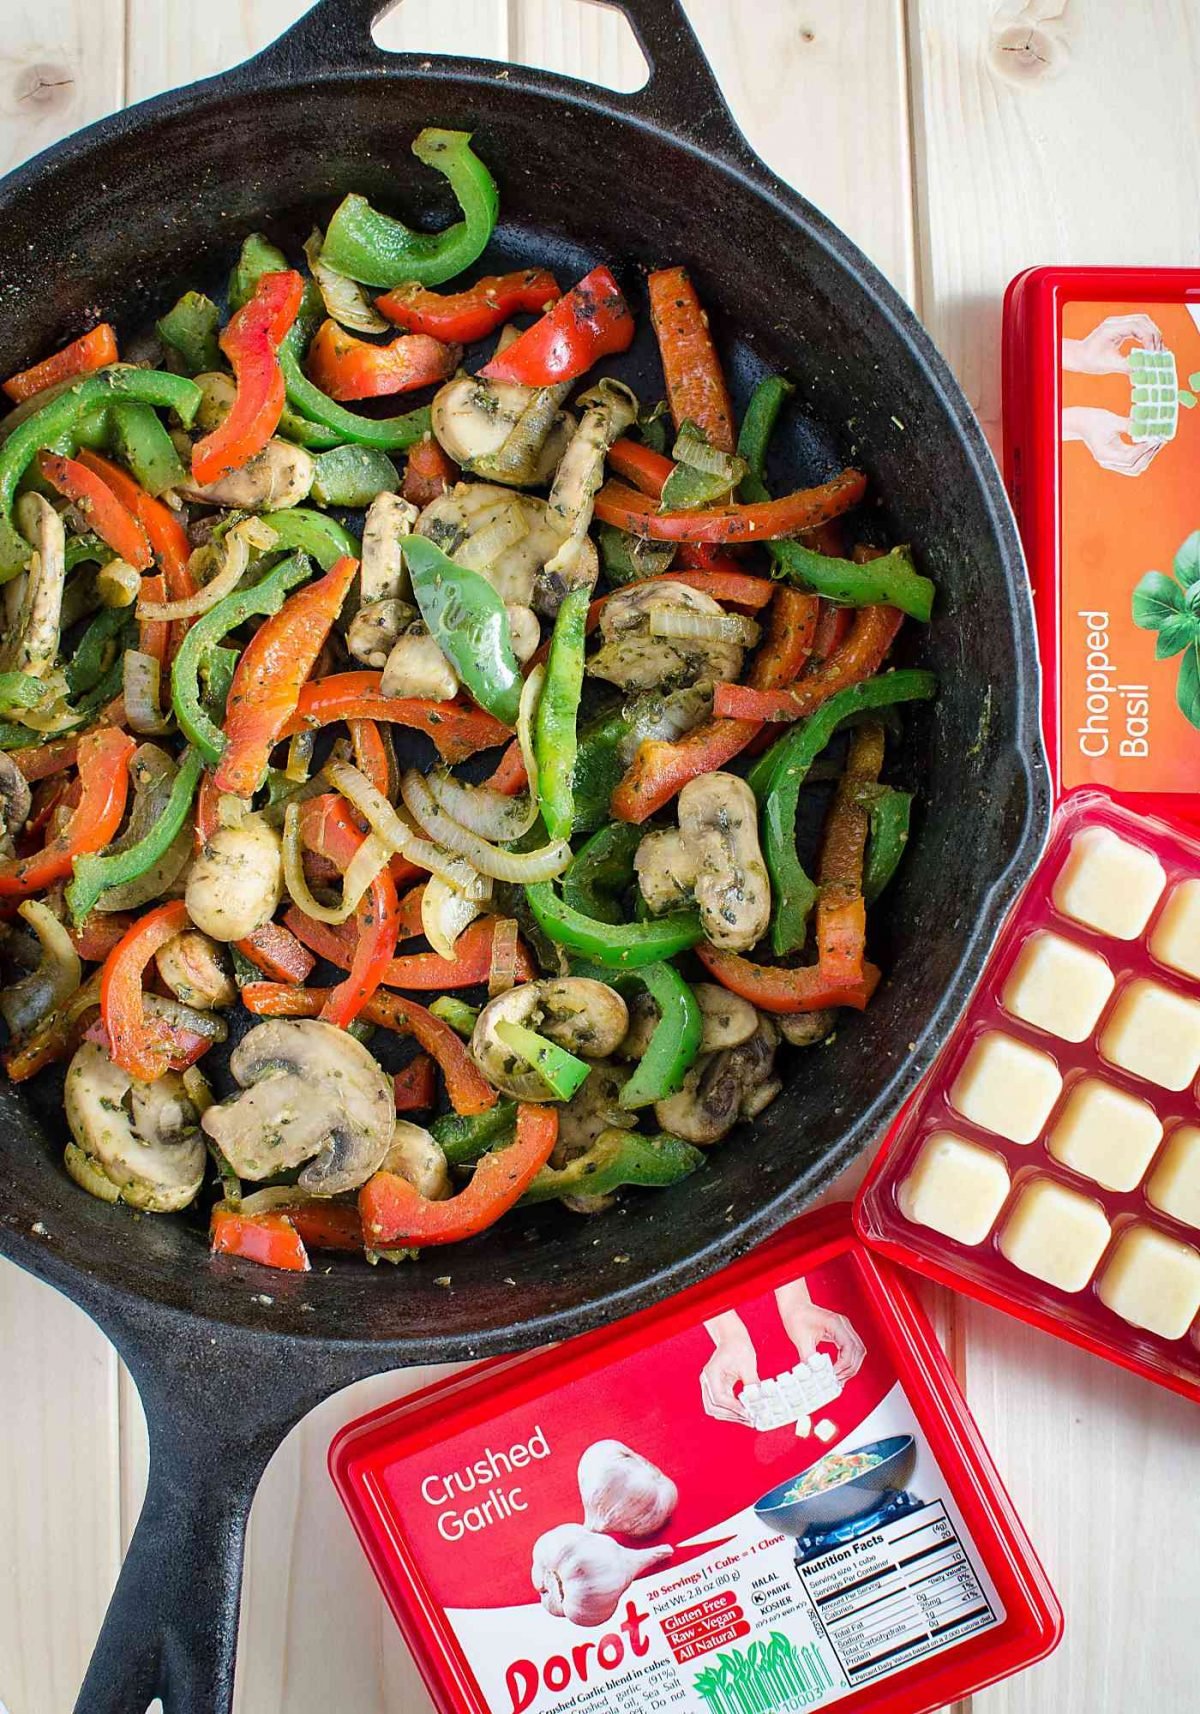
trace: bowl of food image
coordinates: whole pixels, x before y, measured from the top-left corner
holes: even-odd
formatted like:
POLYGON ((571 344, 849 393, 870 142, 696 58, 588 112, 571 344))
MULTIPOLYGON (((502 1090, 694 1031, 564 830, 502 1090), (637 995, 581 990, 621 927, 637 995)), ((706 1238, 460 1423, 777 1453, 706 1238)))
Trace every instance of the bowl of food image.
POLYGON ((897 1434, 842 1452, 830 1452, 800 1473, 775 1486, 754 1505, 755 1513, 764 1523, 794 1537, 847 1522, 873 1511, 887 1492, 902 1490, 912 1474, 916 1459, 914 1436, 897 1434))

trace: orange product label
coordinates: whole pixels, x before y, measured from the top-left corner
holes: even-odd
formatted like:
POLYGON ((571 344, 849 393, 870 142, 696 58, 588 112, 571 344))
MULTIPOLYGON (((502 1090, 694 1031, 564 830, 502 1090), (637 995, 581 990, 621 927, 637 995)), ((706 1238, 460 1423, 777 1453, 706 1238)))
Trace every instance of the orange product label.
POLYGON ((1076 301, 1063 305, 1061 324, 1059 707, 1060 776, 1063 790, 1092 782, 1122 792, 1193 792, 1200 788, 1200 390, 1200 326, 1185 304, 1076 301))

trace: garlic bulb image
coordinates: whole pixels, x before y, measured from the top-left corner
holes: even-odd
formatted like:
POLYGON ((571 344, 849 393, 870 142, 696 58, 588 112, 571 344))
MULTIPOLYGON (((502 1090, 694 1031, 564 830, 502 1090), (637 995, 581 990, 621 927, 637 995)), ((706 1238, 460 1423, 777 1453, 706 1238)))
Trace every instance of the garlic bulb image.
POLYGON ((590 1530, 619 1532, 636 1538, 652 1535, 664 1526, 678 1502, 677 1486, 646 1458, 615 1439, 597 1441, 583 1452, 578 1469, 578 1481, 585 1512, 584 1523, 590 1530))
POLYGON ((611 1619, 625 1590, 645 1571, 669 1558, 674 1550, 668 1544, 640 1550, 627 1548, 580 1525, 567 1522, 544 1533, 534 1545, 530 1580, 548 1612, 582 1626, 597 1626, 611 1619))

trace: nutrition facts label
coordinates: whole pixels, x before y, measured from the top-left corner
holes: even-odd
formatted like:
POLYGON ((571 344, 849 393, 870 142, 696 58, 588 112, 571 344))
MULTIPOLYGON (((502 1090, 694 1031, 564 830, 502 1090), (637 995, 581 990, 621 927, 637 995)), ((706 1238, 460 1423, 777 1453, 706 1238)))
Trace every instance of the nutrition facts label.
POLYGON ((953 1523, 940 1500, 905 1515, 855 1541, 800 1565, 800 1576, 820 1624, 852 1687, 867 1682, 999 1622, 953 1523))

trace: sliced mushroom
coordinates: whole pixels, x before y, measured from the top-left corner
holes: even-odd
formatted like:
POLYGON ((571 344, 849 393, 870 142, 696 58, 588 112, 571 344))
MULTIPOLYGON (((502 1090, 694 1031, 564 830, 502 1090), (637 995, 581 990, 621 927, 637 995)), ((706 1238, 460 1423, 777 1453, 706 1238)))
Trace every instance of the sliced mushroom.
POLYGON ((598 574, 596 556, 583 551, 592 517, 594 497, 603 479, 607 448, 637 419, 638 401, 629 388, 607 377, 577 400, 585 411, 556 471, 548 502, 548 513, 565 537, 560 548, 546 564, 537 579, 536 604, 540 612, 553 616, 567 593, 578 587, 593 588, 598 574))
POLYGON ((793 1046, 806 1047, 816 1045, 829 1035, 835 1024, 837 1015, 835 1009, 827 1008, 806 1013, 784 1014, 777 1017, 776 1022, 786 1040, 793 1046))
POLYGON ((717 984, 702 982, 691 985, 702 1014, 701 1052, 710 1053, 737 1046, 750 1039, 758 1027, 759 1017, 755 1007, 749 1002, 717 984))
POLYGON ((22 496, 16 511, 17 523, 34 548, 23 583, 20 607, 0 654, 0 669, 42 678, 51 672, 58 654, 64 585, 66 572, 64 525, 59 515, 40 494, 32 492, 22 496))
POLYGON ((173 995, 185 1005, 210 1009, 220 1009, 232 1005, 237 996, 237 988, 223 961, 218 944, 206 934, 189 928, 165 943, 156 953, 156 964, 160 976, 173 995))
POLYGON ((573 432, 574 419, 560 407, 570 385, 535 388, 462 374, 444 385, 435 396, 431 408, 431 423, 436 440, 457 464, 490 480, 516 488, 547 483, 562 457, 573 432))
POLYGON ((510 1048, 496 1037, 496 1025, 502 1020, 518 1023, 542 1034, 565 1049, 587 1060, 603 1060, 618 1048, 628 1029, 628 1013, 623 998, 605 984, 588 978, 567 977, 522 984, 491 1000, 477 1017, 469 1050, 483 1073, 500 1091, 524 1100, 550 1099, 540 1074, 517 1059, 510 1048))
POLYGON ((424 698, 437 701, 451 700, 456 694, 459 686, 457 675, 436 641, 425 629, 414 627, 398 638, 387 657, 383 670, 380 688, 384 696, 424 698))
POLYGON ((346 629, 346 645, 351 656, 375 670, 383 669, 394 644, 415 619, 417 609, 400 599, 385 598, 362 605, 346 629))
POLYGON ((201 395, 193 427, 201 433, 208 433, 218 427, 231 410, 236 397, 236 384, 232 376, 224 371, 208 371, 194 377, 201 395))
POLYGON ((718 771, 690 780, 678 796, 679 827, 686 849, 696 863, 695 896, 705 934, 713 945, 728 951, 748 951, 764 935, 770 920, 771 898, 769 878, 759 842, 756 798, 746 782, 734 774, 718 771))
POLYGON ((392 1139, 378 1170, 394 1173, 405 1179, 427 1200, 446 1199, 453 1191, 445 1153, 427 1129, 408 1121, 396 1119, 392 1139))
POLYGON ((194 1199, 203 1182, 206 1154, 195 1109, 177 1073, 169 1072, 152 1084, 137 1083, 114 1064, 100 1044, 86 1041, 78 1049, 67 1072, 64 1094, 66 1115, 78 1154, 67 1153, 66 1168, 82 1187, 109 1200, 120 1199, 147 1212, 168 1213, 184 1208, 194 1199), (106 1181, 115 1194, 108 1196, 101 1181, 106 1181))
POLYGON ((779 1037, 773 1023, 760 1015, 755 1033, 743 1043, 714 1054, 702 1054, 690 1068, 680 1092, 655 1104, 655 1117, 662 1128, 702 1147, 720 1141, 740 1118, 754 1116, 779 1093, 780 1083, 773 1075, 774 1056, 779 1037))
POLYGON ((378 1169, 393 1140, 395 1119, 392 1083, 367 1049, 350 1034, 317 1020, 271 1020, 250 1030, 230 1057, 230 1070, 243 1089, 239 1096, 208 1108, 201 1122, 240 1177, 257 1181, 307 1162, 298 1182, 305 1191, 328 1196, 358 1188, 378 1169))
POLYGON ((0 752, 0 823, 6 836, 10 839, 23 829, 31 810, 31 789, 24 775, 6 752, 0 752))
POLYGON ((650 832, 640 842, 635 855, 634 864, 640 892, 650 910, 656 915, 677 909, 691 902, 697 876, 696 861, 679 829, 663 829, 650 832))
MULTIPOLYGON (((64 924, 44 900, 26 899, 18 908, 20 916, 36 938, 39 954, 37 965, 0 992, 0 1012, 13 1038, 25 1037, 44 1019, 61 1009, 82 984, 82 968, 80 959, 64 924)), ((7 946, 15 946, 15 936, 7 946)))
POLYGON ((219 827, 191 864, 185 894, 188 912, 194 925, 217 941, 241 940, 270 919, 279 903, 283 882, 281 838, 261 815, 249 814, 235 826, 219 827))
MULTIPOLYGON (((436 542, 450 557, 455 557, 466 542, 497 524, 516 507, 527 528, 523 535, 499 551, 487 565, 477 568, 505 602, 531 605, 536 575, 561 544, 562 534, 551 518, 545 501, 488 482, 460 483, 431 502, 417 519, 417 532, 436 542)), ((588 539, 583 552, 596 561, 595 546, 588 539)))
POLYGON ((646 1051, 660 1020, 659 1008, 645 991, 636 994, 629 1004, 629 1028, 618 1049, 619 1057, 623 1060, 639 1061, 646 1051))
POLYGON ((371 503, 365 514, 360 571, 361 602, 365 605, 385 600, 404 600, 411 594, 401 546, 401 538, 412 531, 418 518, 418 508, 394 492, 382 491, 371 503))
POLYGON ((650 629, 652 608, 673 605, 699 613, 719 615, 723 610, 712 597, 685 584, 653 579, 623 587, 607 599, 598 621, 603 645, 588 661, 587 673, 633 691, 675 687, 700 681, 736 680, 741 674, 743 650, 738 644, 704 639, 678 639, 652 636, 650 629))
POLYGON ((309 493, 315 472, 315 460, 306 450, 283 440, 273 439, 242 467, 209 484, 201 485, 190 481, 177 490, 185 499, 253 512, 281 510, 299 505, 309 493))
POLYGON ((559 1130, 550 1165, 560 1168, 587 1151, 606 1129, 633 1130, 637 1124, 637 1115, 619 1105, 621 1092, 632 1074, 630 1067, 605 1060, 593 1063, 589 1076, 570 1101, 559 1107, 559 1130))
POLYGON ((541 634, 538 618, 530 607, 517 603, 508 603, 506 607, 514 656, 519 664, 523 664, 535 654, 540 644, 541 634))

